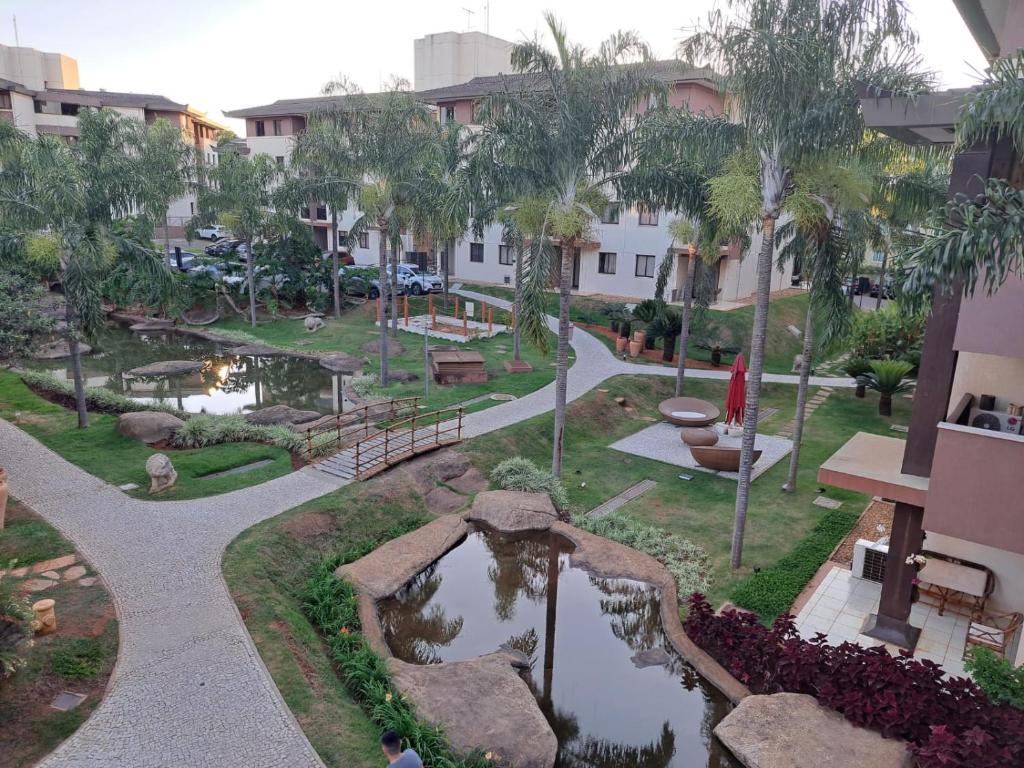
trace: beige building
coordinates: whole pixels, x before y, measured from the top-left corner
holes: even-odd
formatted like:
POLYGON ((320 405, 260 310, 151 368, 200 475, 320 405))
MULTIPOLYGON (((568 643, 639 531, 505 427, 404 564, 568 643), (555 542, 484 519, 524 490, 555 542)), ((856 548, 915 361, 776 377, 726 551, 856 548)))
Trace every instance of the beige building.
MULTIPOLYGON (((84 108, 109 108, 146 123, 164 119, 177 126, 198 149, 201 163, 213 164, 216 160, 213 148, 219 134, 225 128, 207 117, 204 113, 186 104, 178 103, 160 95, 81 89, 77 61, 63 54, 44 52, 29 48, 0 45, 0 120, 7 120, 28 135, 49 134, 72 140, 78 135, 78 111, 84 108)), ((191 193, 175 201, 171 206, 168 217, 172 236, 180 236, 186 221, 194 214, 195 196, 191 193)))
POLYGON ((512 42, 477 31, 464 33, 448 32, 430 34, 414 41, 414 90, 422 91, 464 83, 478 77, 512 72, 511 60, 512 42))

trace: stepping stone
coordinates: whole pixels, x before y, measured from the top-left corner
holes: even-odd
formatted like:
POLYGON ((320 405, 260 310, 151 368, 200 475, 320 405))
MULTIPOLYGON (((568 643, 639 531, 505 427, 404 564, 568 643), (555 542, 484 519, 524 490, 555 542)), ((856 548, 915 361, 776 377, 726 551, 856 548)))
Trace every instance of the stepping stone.
POLYGON ((95 577, 86 577, 84 578, 80 578, 77 583, 83 587, 91 587, 99 580, 95 577))
POLYGON ((24 566, 11 570, 9 573, 3 570, 0 570, 0 576, 9 576, 13 578, 22 578, 28 574, 29 570, 28 566, 24 566))
POLYGON ((77 559, 76 555, 72 554, 57 558, 40 562, 32 566, 31 571, 34 575, 46 571, 62 569, 76 563, 77 559))
POLYGON ((890 426, 890 430, 896 432, 905 433, 909 433, 909 427, 902 425, 894 424, 890 426))
POLYGON ((119 490, 125 491, 126 492, 138 489, 139 485, 135 483, 126 483, 118 486, 119 490))
POLYGON ((84 701, 88 697, 86 695, 67 691, 63 691, 56 696, 52 701, 50 706, 54 709, 63 712, 69 711, 75 708, 84 701))
POLYGON ((30 592, 37 592, 45 590, 55 585, 57 582, 49 579, 39 578, 31 578, 22 583, 22 588, 30 592))
POLYGON ((802 330, 791 324, 787 326, 787 329, 794 337, 799 338, 802 336, 802 330))
POLYGON ((66 581, 73 581, 82 577, 85 576, 87 571, 85 567, 80 565, 76 565, 63 572, 63 579, 66 581))
POLYGON ((838 509, 843 505, 840 501, 819 495, 814 501, 813 504, 820 507, 828 509, 838 509))
POLYGON ((647 492, 655 487, 657 484, 654 480, 645 479, 591 510, 588 514, 592 517, 602 517, 611 513, 620 508, 632 500, 647 492))
POLYGON ((47 579, 58 580, 61 578, 59 572, 51 570, 45 572, 41 574, 42 577, 47 579))

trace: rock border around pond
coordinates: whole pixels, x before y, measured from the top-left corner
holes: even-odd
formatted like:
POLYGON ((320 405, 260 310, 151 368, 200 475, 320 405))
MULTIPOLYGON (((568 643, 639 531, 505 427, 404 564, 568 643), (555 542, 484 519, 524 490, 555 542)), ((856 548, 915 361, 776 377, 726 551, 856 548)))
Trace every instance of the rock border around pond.
MULTIPOLYGON (((735 704, 750 695, 750 691, 686 636, 680 619, 675 581, 664 565, 652 557, 559 520, 547 494, 500 491, 479 492, 470 510, 462 515, 443 515, 418 529, 386 543, 359 560, 338 567, 336 576, 350 580, 358 592, 362 632, 369 646, 385 660, 396 683, 428 720, 444 727, 454 748, 465 753, 479 748, 496 751, 509 762, 522 768, 551 768, 557 751, 557 740, 528 687, 514 667, 514 659, 493 653, 473 660, 421 666, 395 659, 387 644, 377 609, 378 601, 395 593, 417 574, 462 542, 470 530, 469 521, 482 523, 501 533, 551 530, 576 546, 570 563, 602 578, 627 578, 647 583, 658 589, 664 630, 676 652, 735 704), (464 696, 454 698, 477 702, 470 710, 444 702, 428 680, 446 673, 464 681, 464 696), (502 695, 480 700, 480 680, 473 677, 477 668, 502 695), (494 722, 504 723, 507 727, 494 730, 494 722)), ((454 694, 448 685, 443 698, 452 699, 454 694)))

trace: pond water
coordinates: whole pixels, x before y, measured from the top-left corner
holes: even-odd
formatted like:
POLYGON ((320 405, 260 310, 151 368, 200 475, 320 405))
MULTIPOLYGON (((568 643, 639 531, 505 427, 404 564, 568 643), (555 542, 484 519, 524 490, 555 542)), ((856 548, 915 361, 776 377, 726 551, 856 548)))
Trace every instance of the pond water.
MULTIPOLYGON (((226 346, 186 334, 174 332, 135 333, 120 324, 106 327, 92 344, 93 353, 82 357, 83 371, 88 387, 105 387, 139 401, 164 403, 188 412, 221 414, 242 413, 277 404, 324 413, 336 413, 353 406, 342 395, 350 377, 332 373, 321 367, 317 361, 284 356, 266 357, 232 354, 226 346), (127 371, 143 365, 166 360, 201 361, 204 366, 201 371, 185 375, 142 379, 122 375, 127 371)), ((72 381, 71 360, 29 361, 27 367, 49 373, 63 380, 72 381)))
POLYGON ((735 768, 739 765, 711 733, 730 708, 728 700, 698 674, 670 647, 661 624, 658 590, 640 581, 599 578, 569 564, 572 543, 554 534, 506 535, 474 528, 465 541, 418 575, 397 594, 380 602, 379 610, 386 639, 396 658, 422 664, 471 659, 494 651, 504 643, 526 653, 533 665, 526 679, 559 741, 559 768, 735 768))

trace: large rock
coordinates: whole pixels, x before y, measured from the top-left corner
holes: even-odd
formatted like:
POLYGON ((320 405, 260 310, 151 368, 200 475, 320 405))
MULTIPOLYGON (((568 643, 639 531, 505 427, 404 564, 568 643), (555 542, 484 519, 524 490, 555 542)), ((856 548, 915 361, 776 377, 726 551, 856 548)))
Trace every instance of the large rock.
POLYGON ((318 316, 309 316, 304 319, 304 327, 309 332, 314 332, 319 330, 325 326, 325 324, 322 318, 318 316))
POLYGON ((469 494, 476 493, 487 489, 489 485, 489 481, 479 470, 474 467, 470 467, 464 474, 447 480, 446 484, 460 493, 469 494))
MULTIPOLYGON (((52 360, 70 357, 70 351, 68 342, 64 338, 45 344, 33 351, 31 356, 35 359, 40 360, 52 360)), ((79 349, 81 354, 89 354, 93 349, 87 344, 80 342, 79 349)))
POLYGON ((177 430, 184 426, 184 421, 169 413, 158 411, 141 411, 121 414, 118 418, 116 428, 119 433, 126 437, 150 444, 157 443, 170 439, 177 430))
POLYGON ((360 592, 376 600, 394 594, 413 577, 461 541, 469 528, 461 517, 447 514, 410 533, 389 541, 359 560, 339 567, 335 572, 338 578, 349 578, 360 592))
POLYGON ((245 414, 243 418, 250 423, 260 425, 286 425, 303 424, 320 418, 321 414, 316 411, 296 409, 286 405, 273 405, 245 414))
POLYGON ((780 693, 747 697, 713 729, 715 734, 747 768, 866 768, 909 768, 914 764, 904 742, 885 738, 875 732, 853 726, 839 714, 822 706, 811 695, 780 693))
POLYGON ((125 373, 131 376, 146 378, 166 377, 193 373, 202 370, 204 364, 199 361, 170 360, 161 361, 131 369, 125 373))
POLYGON ((467 520, 482 522, 502 532, 513 532, 533 530, 548 530, 558 520, 558 516, 548 494, 498 490, 481 492, 477 495, 467 516, 467 520))
POLYGON ((411 476, 421 493, 427 493, 439 482, 445 482, 463 475, 471 468, 470 460, 463 454, 449 450, 443 450, 416 458, 406 463, 404 468, 411 476))
POLYGON ((149 457, 146 463, 146 470, 151 479, 150 494, 159 493, 172 487, 176 483, 177 475, 169 458, 160 452, 149 457))
POLYGON ((444 727, 450 743, 457 752, 467 754, 474 751, 491 752, 493 761, 500 765, 513 765, 517 768, 552 768, 557 753, 557 740, 528 686, 513 668, 509 657, 499 652, 467 661, 427 665, 413 665, 390 658, 389 665, 395 686, 414 703, 418 714, 430 723, 444 727))
POLYGON ((437 486, 428 492, 424 498, 424 503, 428 511, 433 514, 449 514, 463 508, 468 502, 467 498, 443 486, 437 486))
POLYGON ((320 366, 335 373, 350 375, 362 370, 365 366, 365 360, 342 353, 335 353, 320 357, 319 362, 320 366))

